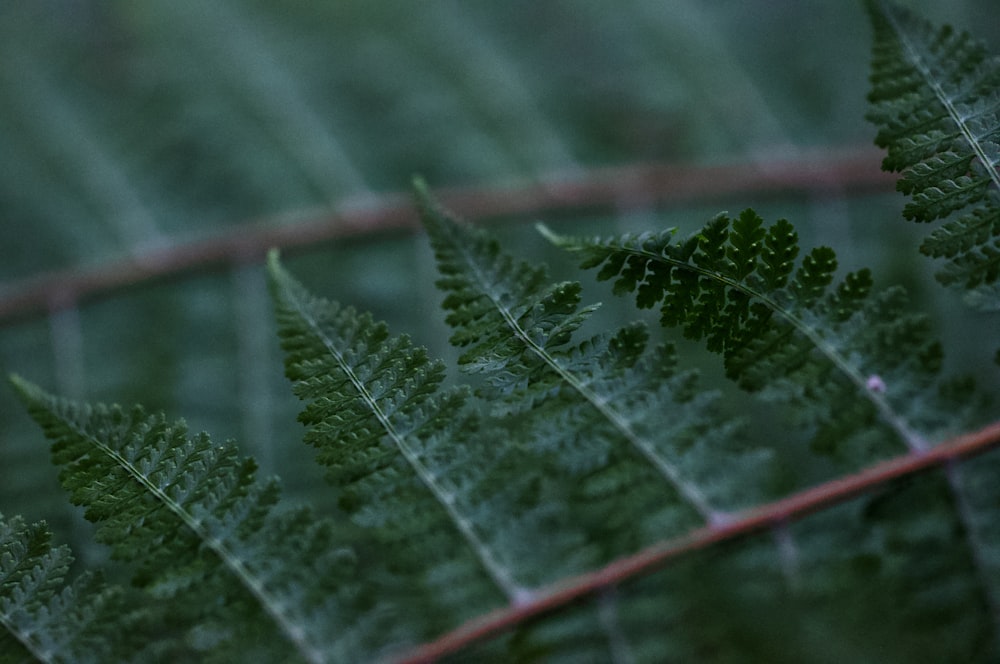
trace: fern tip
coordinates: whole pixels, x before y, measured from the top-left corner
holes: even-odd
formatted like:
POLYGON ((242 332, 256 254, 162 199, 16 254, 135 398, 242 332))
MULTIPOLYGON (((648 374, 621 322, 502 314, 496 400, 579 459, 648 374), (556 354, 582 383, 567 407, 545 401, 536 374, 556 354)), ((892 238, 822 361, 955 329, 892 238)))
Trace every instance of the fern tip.
POLYGON ((411 182, 411 186, 419 208, 424 209, 433 207, 432 198, 429 187, 425 179, 419 175, 413 175, 411 182))
POLYGON ((36 400, 46 394, 43 389, 36 384, 24 378, 15 372, 8 374, 8 379, 10 383, 19 396, 25 401, 36 400))
POLYGON ((412 179, 411 184, 417 210, 420 217, 425 225, 429 218, 436 217, 441 211, 437 203, 434 199, 427 183, 421 176, 415 175, 412 179))
POLYGON ((559 247, 565 240, 565 238, 551 230, 544 222, 537 222, 535 226, 536 231, 552 244, 559 247))
POLYGON ((276 286, 278 281, 287 276, 281 261, 281 251, 276 248, 272 248, 268 251, 266 263, 266 268, 271 286, 276 286))

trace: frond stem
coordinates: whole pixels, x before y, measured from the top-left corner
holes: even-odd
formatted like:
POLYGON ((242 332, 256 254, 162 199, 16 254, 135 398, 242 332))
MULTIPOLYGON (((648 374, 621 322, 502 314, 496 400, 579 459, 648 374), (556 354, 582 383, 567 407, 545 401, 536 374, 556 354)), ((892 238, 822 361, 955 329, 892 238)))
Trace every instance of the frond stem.
POLYGON ((1000 445, 1000 420, 979 430, 956 437, 920 454, 912 452, 875 464, 854 474, 842 476, 737 514, 728 523, 697 528, 682 536, 657 543, 594 571, 571 578, 538 591, 536 599, 521 606, 497 610, 473 619, 437 639, 402 654, 393 660, 394 664, 418 664, 434 662, 471 644, 494 636, 532 619, 619 585, 627 580, 656 571, 672 560, 714 545, 777 527, 842 503, 893 481, 983 453, 1000 445))
MULTIPOLYGON (((828 146, 797 158, 762 161, 754 164, 734 162, 713 166, 665 163, 639 163, 572 174, 552 173, 527 181, 515 181, 500 186, 462 187, 438 191, 439 198, 450 209, 468 219, 533 218, 544 212, 602 208, 619 208, 623 205, 675 205, 744 193, 767 193, 802 192, 822 196, 854 191, 891 191, 896 177, 877 168, 878 152, 869 146, 828 146)), ((232 220, 231 230, 202 240, 187 242, 174 241, 168 246, 145 249, 125 258, 108 257, 95 267, 81 266, 40 274, 5 283, 0 294, 0 326, 88 300, 106 297, 121 290, 164 278, 185 277, 211 266, 256 263, 273 247, 289 250, 317 250, 333 240, 414 229, 416 224, 408 191, 343 201, 334 208, 287 210, 271 218, 232 220)))

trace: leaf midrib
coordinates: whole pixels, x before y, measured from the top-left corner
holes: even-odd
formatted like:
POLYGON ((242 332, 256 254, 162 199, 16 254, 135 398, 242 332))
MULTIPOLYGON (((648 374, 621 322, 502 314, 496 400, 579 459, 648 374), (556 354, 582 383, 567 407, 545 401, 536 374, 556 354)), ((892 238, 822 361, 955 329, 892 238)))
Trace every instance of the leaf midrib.
POLYGON ((278 626, 281 631, 307 661, 317 664, 325 663, 326 658, 320 648, 313 644, 304 629, 287 614, 285 609, 286 603, 269 592, 262 580, 252 573, 239 555, 228 547, 224 541, 209 533, 203 526, 201 520, 186 510, 124 456, 80 427, 73 421, 56 415, 79 436, 97 448, 130 474, 135 480, 173 513, 210 549, 214 552, 257 600, 278 626))
POLYGON ((518 584, 509 570, 499 562, 476 532, 472 522, 457 509, 455 495, 444 488, 435 478, 434 474, 420 460, 417 454, 406 441, 404 436, 397 431, 390 418, 382 409, 361 378, 357 375, 333 342, 323 331, 322 327, 298 296, 288 288, 283 288, 284 292, 298 315, 321 342, 347 377, 363 401, 410 466, 417 474, 421 482, 447 514, 493 582, 512 604, 522 601, 528 592, 518 584))

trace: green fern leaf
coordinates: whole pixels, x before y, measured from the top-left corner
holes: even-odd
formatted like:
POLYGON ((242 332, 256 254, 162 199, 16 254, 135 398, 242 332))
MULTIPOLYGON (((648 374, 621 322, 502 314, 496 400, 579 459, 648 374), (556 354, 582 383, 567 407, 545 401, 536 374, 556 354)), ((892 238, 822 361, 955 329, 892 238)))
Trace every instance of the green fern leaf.
POLYGON ((106 586, 93 576, 86 574, 70 584, 66 579, 72 557, 67 547, 52 547, 50 534, 44 523, 26 525, 20 517, 8 519, 0 515, 0 622, 6 630, 0 634, 0 662, 108 662, 134 655, 138 648, 130 652, 129 645, 136 646, 129 637, 136 628, 126 609, 121 588, 106 586))
POLYGON ((148 415, 138 406, 127 412, 116 406, 84 405, 50 396, 37 387, 15 376, 12 383, 51 442, 54 462, 63 467, 59 477, 75 504, 86 506, 85 516, 97 524, 96 539, 111 546, 113 557, 134 565, 134 582, 158 598, 180 598, 187 607, 199 607, 192 629, 211 634, 215 650, 256 648, 262 661, 284 660, 293 652, 306 661, 323 662, 340 651, 338 627, 350 633, 343 596, 351 590, 352 552, 334 542, 334 526, 303 509, 285 514, 274 513, 279 491, 275 481, 257 482, 253 460, 240 458, 232 444, 216 445, 204 434, 188 438, 184 422, 168 424, 162 415, 148 415))
POLYGON ((269 259, 270 280, 287 371, 296 394, 308 404, 299 419, 308 426, 306 440, 319 449, 318 461, 328 469, 328 477, 339 491, 341 505, 390 552, 405 541, 407 547, 390 556, 391 566, 412 575, 399 600, 421 605, 415 623, 424 622, 415 637, 423 639, 477 609, 484 611, 505 601, 516 603, 528 595, 533 575, 511 571, 520 562, 510 540, 540 536, 542 532, 512 534, 520 523, 504 500, 510 496, 487 485, 498 465, 509 464, 507 451, 493 442, 465 404, 469 392, 464 389, 441 389, 445 369, 404 336, 390 337, 385 325, 350 308, 313 296, 281 267, 276 252, 269 259), (484 528, 473 515, 491 508, 509 516, 507 527, 484 528))
POLYGON ((925 449, 928 435, 945 436, 945 426, 954 426, 953 405, 934 396, 941 349, 929 336, 925 317, 910 313, 904 293, 896 288, 873 295, 871 274, 866 270, 850 273, 832 288, 837 262, 832 249, 816 247, 795 266, 797 236, 790 224, 782 219, 764 230, 760 217, 747 209, 735 221, 721 214, 684 242, 675 242, 673 232, 585 240, 558 236, 541 228, 553 243, 580 254, 583 266, 601 267, 598 278, 615 279, 619 290, 634 291, 640 307, 660 303, 663 325, 681 328, 688 338, 704 339, 708 348, 723 355, 727 374, 745 388, 800 404, 799 416, 816 428, 814 446, 834 452, 833 445, 849 446, 852 435, 869 451, 859 457, 845 449, 836 454, 862 463, 892 453, 900 440, 913 450, 925 449), (885 428, 883 442, 874 446, 867 424, 880 420, 885 428))
POLYGON ((1000 61, 966 33, 956 33, 949 25, 939 29, 889 1, 869 0, 868 6, 875 32, 869 117, 879 128, 875 143, 889 150, 882 168, 903 173, 897 189, 913 197, 904 209, 904 217, 925 223, 963 211, 962 216, 933 232, 920 249, 929 256, 949 259, 938 276, 941 282, 965 289, 979 289, 978 307, 1000 308, 1000 291, 996 285, 1000 276, 1000 91, 1000 61))

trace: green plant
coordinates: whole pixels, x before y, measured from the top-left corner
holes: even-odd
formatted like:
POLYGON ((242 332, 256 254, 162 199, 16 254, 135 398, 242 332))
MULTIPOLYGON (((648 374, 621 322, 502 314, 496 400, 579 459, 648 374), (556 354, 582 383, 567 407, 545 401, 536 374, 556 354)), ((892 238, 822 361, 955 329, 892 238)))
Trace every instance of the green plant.
POLYGON ((904 218, 926 223, 963 211, 962 215, 936 229, 920 247, 926 255, 947 260, 937 279, 967 291, 969 300, 983 309, 996 310, 1000 305, 997 283, 1000 272, 1000 147, 1000 91, 1000 67, 984 45, 947 27, 940 31, 902 11, 872 11, 875 32, 870 119, 880 127, 875 143, 889 150, 882 168, 903 173, 897 189, 913 197, 903 210, 904 218))
MULTIPOLYGON (((1000 424, 989 424, 992 405, 968 380, 941 377, 942 348, 899 287, 878 291, 867 269, 836 278, 836 255, 825 247, 801 253, 794 225, 784 220, 768 224, 752 210, 717 217, 686 239, 672 231, 587 240, 541 231, 644 308, 660 307, 660 323, 722 355, 727 375, 745 390, 773 402, 811 439, 813 455, 832 479, 814 484, 781 473, 776 449, 745 430, 680 362, 673 344, 650 344, 651 332, 640 322, 588 335, 597 306, 582 306, 579 282, 551 283, 546 270, 511 257, 495 240, 439 209, 418 181, 417 205, 436 254, 445 309, 468 381, 449 386, 444 364, 365 314, 315 296, 287 273, 273 252, 267 267, 289 380, 305 407, 300 416, 342 513, 331 517, 280 505, 277 480, 256 480, 254 462, 157 414, 63 400, 17 377, 13 385, 50 440, 61 482, 132 577, 130 589, 88 575, 66 586, 67 550, 51 547, 44 525, 26 526, 19 517, 0 520, 0 661, 235 661, 326 661, 458 659, 568 661, 993 661, 1000 653, 999 462, 1000 424)), ((976 305, 996 309, 998 215, 996 62, 966 36, 935 30, 896 6, 871 1, 876 40, 873 104, 889 169, 907 169, 900 188, 915 195, 906 215, 930 219, 971 206, 972 211, 936 231, 927 253, 951 257, 943 280, 975 295, 976 305)))

